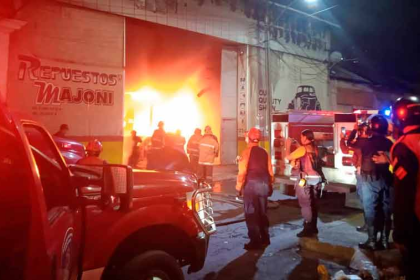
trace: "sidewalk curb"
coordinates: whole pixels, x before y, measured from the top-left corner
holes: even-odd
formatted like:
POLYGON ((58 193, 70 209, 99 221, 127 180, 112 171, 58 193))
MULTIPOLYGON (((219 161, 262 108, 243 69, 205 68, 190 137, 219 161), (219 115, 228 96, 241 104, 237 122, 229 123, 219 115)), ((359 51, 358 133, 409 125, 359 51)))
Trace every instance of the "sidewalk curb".
POLYGON ((350 247, 339 245, 335 245, 328 243, 320 241, 314 238, 300 238, 299 243, 302 249, 322 254, 332 258, 337 259, 346 263, 353 268, 359 270, 363 269, 362 265, 368 263, 374 264, 374 265, 382 267, 392 267, 394 266, 399 267, 402 263, 401 256, 398 250, 394 249, 386 251, 365 252, 356 247, 350 247))
POLYGON ((322 242, 316 239, 312 238, 299 238, 299 244, 302 249, 319 253, 323 254, 329 257, 336 258, 344 261, 350 263, 354 255, 356 250, 354 248, 322 242))

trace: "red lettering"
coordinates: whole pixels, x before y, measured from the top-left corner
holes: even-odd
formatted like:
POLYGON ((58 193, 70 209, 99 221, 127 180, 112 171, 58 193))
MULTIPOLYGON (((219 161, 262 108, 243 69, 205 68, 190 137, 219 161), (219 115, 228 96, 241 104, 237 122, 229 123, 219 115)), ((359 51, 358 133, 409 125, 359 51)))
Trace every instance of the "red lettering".
POLYGON ((82 82, 85 83, 89 83, 91 80, 91 76, 90 78, 89 72, 83 71, 82 74, 82 78, 83 78, 82 82))
POLYGON ((81 70, 72 70, 72 81, 75 82, 81 82, 82 74, 81 70))
POLYGON ((117 83, 117 75, 115 74, 110 74, 108 78, 109 78, 108 82, 110 86, 115 86, 117 83))
POLYGON ((61 76, 63 81, 70 81, 71 79, 71 69, 66 68, 62 68, 61 71, 61 76))
POLYGON ((65 102, 72 103, 72 95, 71 88, 67 87, 63 87, 61 90, 60 99, 61 102, 65 102))
POLYGON ((82 88, 78 88, 77 91, 77 95, 75 96, 73 96, 73 98, 72 102, 77 104, 82 102, 83 96, 83 90, 82 88))
POLYGON ((50 83, 47 83, 43 81, 36 81, 34 84, 39 87, 39 88, 36 99, 36 104, 45 104, 58 105, 60 104, 58 100, 59 94, 59 88, 50 83))
POLYGON ((108 75, 103 73, 101 75, 100 73, 99 80, 102 85, 107 85, 108 83, 108 75))
POLYGON ((52 67, 52 79, 55 80, 58 73, 59 75, 61 71, 62 70, 58 67, 52 67))
POLYGON ((95 99, 95 92, 93 90, 87 89, 89 90, 85 90, 83 94, 83 100, 86 104, 90 104, 94 103, 95 99))
POLYGON ((43 79, 51 79, 51 67, 49 66, 41 66, 40 69, 40 77, 43 79))
POLYGON ((112 106, 114 103, 114 92, 112 91, 106 91, 106 92, 108 95, 108 100, 107 104, 104 105, 112 106))
POLYGON ((105 105, 107 102, 107 92, 105 91, 97 90, 96 93, 96 99, 95 104, 98 105, 105 105))
POLYGON ((25 78, 26 71, 28 70, 29 79, 33 80, 37 80, 38 78, 35 72, 41 65, 40 61, 37 59, 29 56, 23 55, 18 55, 18 59, 22 61, 20 62, 19 66, 18 77, 19 80, 24 80, 25 78), (29 63, 29 68, 27 68, 27 67, 29 63))
POLYGON ((93 77, 93 83, 96 84, 98 83, 98 77, 99 73, 95 72, 91 72, 91 74, 93 77))

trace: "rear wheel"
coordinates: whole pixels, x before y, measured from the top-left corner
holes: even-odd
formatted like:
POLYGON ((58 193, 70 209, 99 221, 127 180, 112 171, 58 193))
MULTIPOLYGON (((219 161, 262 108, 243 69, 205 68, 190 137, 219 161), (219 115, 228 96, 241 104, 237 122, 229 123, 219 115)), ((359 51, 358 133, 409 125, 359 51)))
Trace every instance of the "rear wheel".
POLYGON ((163 251, 148 251, 134 258, 124 267, 121 279, 128 280, 184 280, 184 276, 182 271, 176 259, 171 256, 163 251))

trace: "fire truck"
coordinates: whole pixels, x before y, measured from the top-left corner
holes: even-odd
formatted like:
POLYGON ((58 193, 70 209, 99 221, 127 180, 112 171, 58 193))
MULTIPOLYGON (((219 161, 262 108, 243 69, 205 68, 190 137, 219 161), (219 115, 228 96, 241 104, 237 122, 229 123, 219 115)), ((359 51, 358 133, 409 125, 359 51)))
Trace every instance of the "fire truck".
POLYGON ((71 160, 83 151, 82 146, 64 139, 54 139, 40 123, 20 117, 0 104, 0 206, 3 213, 0 217, 0 279, 53 279, 57 280, 84 279, 151 279, 184 280, 182 266, 188 266, 188 273, 198 271, 203 267, 207 253, 210 235, 216 231, 210 199, 210 187, 204 182, 197 180, 196 176, 188 173, 163 171, 132 170, 129 166, 113 164, 94 166, 68 165, 64 160, 63 154, 71 160))
POLYGON ((352 113, 343 113, 328 111, 296 111, 292 110, 287 112, 273 115, 272 124, 272 155, 277 181, 286 184, 294 184, 294 181, 290 179, 291 171, 291 167, 286 159, 286 155, 294 150, 297 146, 300 139, 301 132, 306 129, 311 129, 315 135, 315 140, 319 150, 320 155, 325 163, 323 171, 328 182, 327 190, 339 192, 351 192, 355 190, 356 179, 355 176, 355 168, 352 163, 352 155, 343 153, 340 148, 340 139, 353 130, 356 123, 360 123, 366 121, 370 116, 378 113, 378 110, 359 110, 352 113), (293 141, 290 150, 287 150, 286 141, 293 141))

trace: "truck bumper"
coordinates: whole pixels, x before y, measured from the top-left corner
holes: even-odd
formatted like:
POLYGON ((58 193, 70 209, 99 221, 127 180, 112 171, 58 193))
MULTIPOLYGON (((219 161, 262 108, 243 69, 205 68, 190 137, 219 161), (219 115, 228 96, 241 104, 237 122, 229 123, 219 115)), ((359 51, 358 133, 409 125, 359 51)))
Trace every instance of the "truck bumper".
POLYGON ((193 241, 194 255, 195 256, 193 259, 191 264, 188 269, 188 274, 193 273, 191 272, 196 272, 202 269, 204 265, 208 249, 209 241, 209 236, 202 232, 201 231, 193 241))

